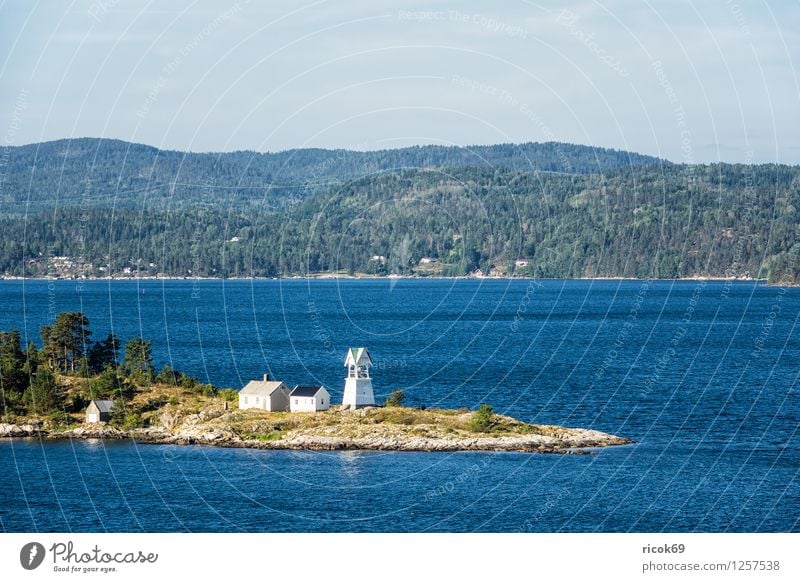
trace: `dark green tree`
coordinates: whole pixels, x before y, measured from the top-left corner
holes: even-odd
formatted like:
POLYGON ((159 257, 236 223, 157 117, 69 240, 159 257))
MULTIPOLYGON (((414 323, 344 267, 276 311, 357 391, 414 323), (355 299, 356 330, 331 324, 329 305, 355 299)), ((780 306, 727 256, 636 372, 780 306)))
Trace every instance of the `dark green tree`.
POLYGON ((124 358, 125 370, 129 377, 139 382, 148 383, 152 381, 153 377, 152 345, 151 341, 140 338, 133 338, 126 344, 124 358))
POLYGON ((132 398, 135 393, 135 387, 125 378, 120 376, 113 367, 108 367, 95 378, 87 380, 85 386, 86 387, 85 394, 88 399, 111 399, 120 397, 128 399, 132 398))
POLYGON ((94 343, 89 350, 88 355, 88 364, 90 372, 97 374, 109 367, 115 368, 118 360, 119 340, 110 332, 104 340, 94 343))
POLYGON ((21 346, 20 335, 17 329, 13 328, 10 332, 0 332, 0 389, 18 394, 24 392, 28 382, 28 376, 25 370, 26 359, 26 355, 21 346))
POLYGON ((65 372, 69 371, 74 372, 77 364, 85 354, 90 343, 91 332, 88 328, 89 322, 85 315, 79 312, 64 312, 59 314, 54 324, 42 326, 41 333, 44 344, 44 348, 51 366, 65 372))
POLYGON ((29 378, 34 375, 39 367, 45 359, 44 352, 39 350, 33 342, 29 342, 25 355, 26 359, 23 369, 26 374, 29 378))
POLYGON ((39 368, 33 378, 30 387, 24 392, 24 397, 29 413, 37 415, 48 414, 55 411, 63 409, 64 403, 64 393, 62 388, 58 385, 54 373, 47 368, 39 368))
POLYGON ((113 401, 113 405, 110 414, 110 418, 109 420, 110 424, 120 427, 124 425, 126 417, 128 413, 128 403, 126 399, 122 398, 115 398, 113 401))

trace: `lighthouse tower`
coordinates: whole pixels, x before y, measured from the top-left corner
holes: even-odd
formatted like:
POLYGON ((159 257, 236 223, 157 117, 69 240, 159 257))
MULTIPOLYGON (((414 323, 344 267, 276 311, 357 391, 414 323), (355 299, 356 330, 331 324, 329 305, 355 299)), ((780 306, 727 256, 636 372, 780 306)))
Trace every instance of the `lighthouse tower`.
POLYGON ((371 379, 369 373, 369 368, 372 364, 372 360, 366 348, 350 348, 347 353, 344 365, 349 370, 345 382, 343 401, 343 408, 353 408, 375 405, 371 379))

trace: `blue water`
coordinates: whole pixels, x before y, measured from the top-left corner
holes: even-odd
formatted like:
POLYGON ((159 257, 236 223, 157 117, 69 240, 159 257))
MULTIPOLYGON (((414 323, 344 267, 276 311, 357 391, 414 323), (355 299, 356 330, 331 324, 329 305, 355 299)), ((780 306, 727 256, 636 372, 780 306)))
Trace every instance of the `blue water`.
POLYGON ((60 311, 83 309, 99 339, 111 330, 124 340, 139 335, 154 340, 154 358, 220 386, 239 387, 266 371, 290 384, 320 382, 340 397, 346 347, 367 345, 376 363, 373 373, 377 399, 402 386, 409 405, 472 407, 487 401, 497 410, 529 421, 593 428, 631 438, 638 444, 601 450, 595 456, 465 453, 290 452, 140 445, 130 442, 0 441, 0 531, 799 531, 800 510, 800 405, 796 388, 800 371, 800 289, 783 289, 752 282, 716 282, 419 280, 318 281, 284 281, 0 282, 0 329, 18 326, 26 338, 38 342, 38 328, 60 311))

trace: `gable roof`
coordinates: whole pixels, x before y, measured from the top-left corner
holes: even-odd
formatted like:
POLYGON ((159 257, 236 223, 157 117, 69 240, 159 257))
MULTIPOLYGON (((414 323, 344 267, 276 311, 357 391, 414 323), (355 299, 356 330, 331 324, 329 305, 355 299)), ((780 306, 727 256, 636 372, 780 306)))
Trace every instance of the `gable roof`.
POLYGON ((103 413, 107 413, 111 412, 112 408, 113 408, 114 404, 113 400, 91 400, 90 404, 94 403, 98 410, 103 413))
POLYGON ((280 381, 267 381, 255 380, 249 382, 240 392, 240 394, 251 395, 269 396, 276 390, 281 387, 285 387, 284 383, 280 381))
POLYGON ((349 348, 345 360, 344 366, 356 365, 361 366, 368 364, 368 365, 372 365, 372 360, 366 348, 359 347, 357 348, 349 348))
POLYGON ((325 390, 323 386, 299 386, 299 385, 294 388, 290 394, 290 396, 305 397, 313 397, 317 395, 321 390, 325 390))

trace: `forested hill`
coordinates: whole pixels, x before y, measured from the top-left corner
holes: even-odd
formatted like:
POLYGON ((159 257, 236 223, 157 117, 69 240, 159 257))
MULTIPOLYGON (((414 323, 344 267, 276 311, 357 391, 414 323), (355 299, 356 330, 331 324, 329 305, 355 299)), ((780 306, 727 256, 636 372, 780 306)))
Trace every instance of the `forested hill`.
POLYGON ((405 168, 447 167, 451 168, 486 167, 524 172, 539 171, 585 174, 659 162, 656 158, 623 151, 553 142, 464 147, 422 146, 375 151, 299 149, 273 153, 240 152, 224 153, 191 153, 161 150, 149 146, 108 139, 82 138, 49 142, 5 149, 0 160, 0 214, 5 216, 68 206, 129 208, 163 210, 210 205, 219 208, 276 211, 337 184, 368 175, 405 168))
POLYGON ((0 218, 3 244, 0 254, 0 274, 36 276, 211 276, 234 277, 306 275, 327 272, 417 276, 483 274, 547 277, 750 277, 790 283, 800 283, 800 168, 774 165, 678 165, 661 163, 582 174, 524 172, 513 168, 469 167, 429 168, 388 171, 344 182, 310 194, 278 211, 231 204, 224 200, 169 210, 147 205, 113 209, 100 205, 63 205, 48 211, 0 218))

